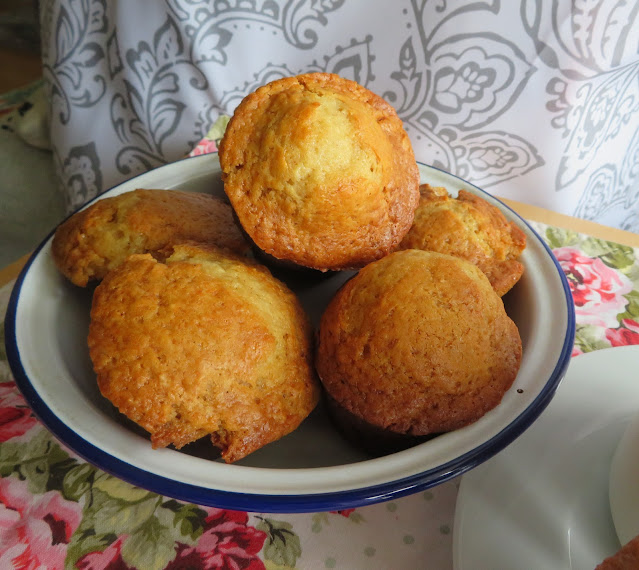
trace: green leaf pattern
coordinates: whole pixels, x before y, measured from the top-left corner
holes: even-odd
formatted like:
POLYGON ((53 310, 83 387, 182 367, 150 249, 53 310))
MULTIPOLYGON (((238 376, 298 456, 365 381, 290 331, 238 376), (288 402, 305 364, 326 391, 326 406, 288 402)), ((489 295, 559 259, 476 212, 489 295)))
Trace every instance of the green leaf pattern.
POLYGON ((262 553, 265 560, 271 561, 276 567, 287 567, 294 568, 298 559, 301 555, 302 551, 299 537, 295 533, 292 529, 292 525, 287 522, 277 521, 273 519, 258 517, 262 520, 255 527, 265 532, 267 537, 262 553))

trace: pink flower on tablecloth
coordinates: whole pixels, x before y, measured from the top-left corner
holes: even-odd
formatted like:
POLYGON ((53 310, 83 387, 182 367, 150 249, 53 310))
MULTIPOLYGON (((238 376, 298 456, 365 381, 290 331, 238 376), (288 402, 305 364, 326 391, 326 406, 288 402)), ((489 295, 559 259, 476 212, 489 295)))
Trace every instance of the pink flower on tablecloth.
POLYGON ((12 382, 0 383, 0 442, 5 442, 15 437, 23 435, 38 423, 25 401, 18 391, 16 385, 12 382))
POLYGON ((123 561, 121 553, 122 545, 128 535, 121 535, 103 551, 92 552, 84 555, 76 562, 76 567, 81 570, 135 570, 123 561))
POLYGON ((189 154, 189 156, 196 156, 216 152, 217 150, 216 142, 213 140, 204 138, 198 144, 189 154))
POLYGON ((617 315, 623 312, 628 302, 624 295, 633 290, 633 284, 624 274, 609 267, 598 258, 591 258, 576 248, 570 247, 563 247, 552 250, 568 279, 576 310, 577 324, 588 324, 608 328, 614 328, 618 326, 617 315))
POLYGON ((608 329, 606 332, 606 337, 612 346, 622 346, 639 344, 639 324, 637 321, 630 319, 623 319, 619 328, 613 329, 608 329))
POLYGON ((28 490, 26 482, 13 477, 0 478, 0 568, 19 568, 24 570, 49 569, 63 569, 68 545, 73 534, 79 525, 82 517, 82 510, 79 504, 65 499, 56 491, 50 491, 40 495, 32 495, 28 490))
POLYGON ((204 531, 195 546, 179 545, 176 558, 167 566, 165 570, 176 570, 184 568, 223 569, 240 568, 244 570, 264 570, 265 566, 257 556, 264 544, 267 534, 247 524, 249 516, 243 512, 211 508, 206 510, 208 514, 205 520, 204 531))
POLYGON ((351 513, 355 511, 355 508, 347 508, 349 509, 344 509, 335 511, 331 511, 331 513, 338 514, 347 518, 351 515, 351 513))
POLYGON ((583 350, 578 346, 575 344, 573 347, 571 355, 571 357, 574 357, 579 355, 584 354, 583 350))

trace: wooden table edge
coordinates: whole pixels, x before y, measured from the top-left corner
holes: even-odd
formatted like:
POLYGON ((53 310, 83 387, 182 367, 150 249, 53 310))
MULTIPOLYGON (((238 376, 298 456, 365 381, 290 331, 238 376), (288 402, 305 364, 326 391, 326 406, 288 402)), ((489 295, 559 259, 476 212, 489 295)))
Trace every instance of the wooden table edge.
POLYGON ((510 207, 517 213, 526 220, 540 222, 548 225, 571 230, 590 236, 632 247, 639 247, 639 234, 632 232, 604 225, 594 222, 551 211, 544 208, 519 202, 509 199, 499 197, 498 199, 510 207))
POLYGON ((0 286, 4 285, 17 277, 22 269, 29 258, 31 254, 27 254, 14 262, 0 269, 0 286))

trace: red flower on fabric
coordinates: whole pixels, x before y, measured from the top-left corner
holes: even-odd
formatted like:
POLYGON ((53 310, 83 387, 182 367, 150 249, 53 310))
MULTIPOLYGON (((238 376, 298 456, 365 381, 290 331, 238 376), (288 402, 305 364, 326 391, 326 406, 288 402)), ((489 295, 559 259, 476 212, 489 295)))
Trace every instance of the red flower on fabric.
POLYGON ((355 508, 347 508, 349 509, 344 509, 335 511, 331 511, 332 513, 341 515, 347 518, 349 517, 351 513, 355 511, 355 508))
POLYGON ((606 265, 598 258, 589 257, 579 250, 571 247, 563 247, 552 250, 568 279, 578 318, 579 324, 588 324, 608 328, 618 327, 617 315, 623 311, 628 302, 624 295, 632 291, 633 286, 631 281, 622 273, 614 270, 606 265))
POLYGON ((630 319, 623 319, 619 328, 606 330, 606 337, 613 347, 617 346, 634 345, 639 344, 639 324, 637 321, 630 319))
POLYGON ((216 152, 217 150, 216 142, 214 140, 203 138, 198 144, 189 154, 189 156, 196 156, 216 152))
POLYGON ((64 568, 67 546, 73 534, 79 525, 82 517, 82 510, 79 504, 65 499, 56 491, 50 491, 41 495, 32 495, 28 490, 26 482, 13 477, 0 478, 0 568, 20 568, 21 570, 60 569, 64 568))
POLYGON ((76 567, 82 570, 136 570, 125 564, 122 558, 121 551, 123 543, 128 535, 121 535, 103 551, 98 551, 89 553, 81 557, 76 563, 76 567))
POLYGON ((15 437, 23 435, 38 423, 25 401, 19 393, 16 386, 13 382, 0 383, 0 442, 5 442, 15 437))
POLYGON ((265 566, 257 556, 262 548, 267 537, 266 533, 248 525, 248 515, 243 512, 211 508, 206 510, 208 514, 205 520, 204 531, 195 546, 179 545, 176 558, 167 566, 167 570, 175 570, 188 567, 217 570, 235 569, 250 570, 264 570, 265 566))

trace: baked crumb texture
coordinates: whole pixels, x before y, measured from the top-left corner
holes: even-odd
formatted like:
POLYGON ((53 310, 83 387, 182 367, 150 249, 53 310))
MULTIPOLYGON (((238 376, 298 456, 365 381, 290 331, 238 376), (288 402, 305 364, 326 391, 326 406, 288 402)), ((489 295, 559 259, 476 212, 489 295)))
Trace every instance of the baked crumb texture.
POLYGON ((374 427, 377 435, 380 428, 392 433, 422 436, 455 430, 476 421, 498 404, 515 379, 520 365, 522 350, 521 340, 515 323, 507 316, 501 299, 482 272, 468 261, 448 255, 418 250, 405 250, 393 253, 367 266, 341 288, 328 306, 320 322, 316 367, 329 397, 346 411, 374 427))
POLYGON ((524 265, 518 260, 526 246, 526 237, 522 230, 513 223, 508 221, 500 210, 479 196, 461 189, 456 198, 451 197, 445 188, 422 184, 420 188, 420 199, 412 227, 401 242, 400 249, 420 249, 458 256, 475 264, 485 273, 497 293, 502 296, 514 286, 523 274, 524 265))
POLYGON ((100 200, 71 216, 57 228, 52 244, 52 253, 55 264, 64 275, 76 285, 85 286, 91 281, 99 281, 112 269, 116 267, 130 255, 136 253, 154 253, 163 248, 184 241, 195 241, 224 248, 246 255, 250 254, 250 245, 233 216, 231 206, 220 199, 205 194, 173 190, 138 189, 133 191, 100 200))
POLYGON ((613 555, 607 558, 598 565, 595 570, 639 570, 639 535, 626 544, 617 552, 613 555))
POLYGON ((100 391, 125 415, 148 431, 154 448, 172 445, 178 448, 208 435, 226 462, 233 462, 294 430, 313 409, 319 397, 319 387, 312 364, 310 325, 295 295, 261 266, 213 248, 194 244, 175 245, 164 263, 147 254, 132 255, 107 275, 94 291, 88 344, 100 391))
POLYGON ((312 73, 277 80, 259 88, 244 98, 233 114, 219 148, 225 190, 244 229, 259 248, 276 258, 323 271, 358 268, 391 252, 410 228, 419 198, 419 173, 410 141, 393 107, 378 96, 355 82, 328 73, 312 73))

